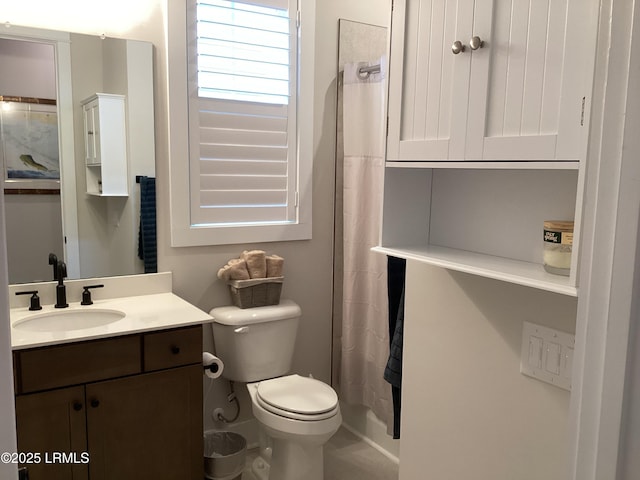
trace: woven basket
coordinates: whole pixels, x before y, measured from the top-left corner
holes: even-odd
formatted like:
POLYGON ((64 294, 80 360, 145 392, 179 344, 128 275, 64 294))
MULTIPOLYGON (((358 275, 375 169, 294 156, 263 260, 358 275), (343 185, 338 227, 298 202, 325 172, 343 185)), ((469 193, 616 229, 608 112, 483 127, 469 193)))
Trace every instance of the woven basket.
POLYGON ((230 280, 228 284, 233 305, 242 309, 273 305, 279 304, 284 277, 271 277, 270 278, 243 280, 230 280))

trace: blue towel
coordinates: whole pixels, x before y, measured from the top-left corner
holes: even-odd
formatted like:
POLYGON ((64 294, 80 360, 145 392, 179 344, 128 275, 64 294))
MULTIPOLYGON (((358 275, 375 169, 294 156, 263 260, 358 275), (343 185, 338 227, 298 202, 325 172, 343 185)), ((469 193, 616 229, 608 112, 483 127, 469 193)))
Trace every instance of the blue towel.
POLYGON ((384 379, 391 384, 394 416, 393 435, 394 440, 400 438, 401 393, 402 371, 403 330, 404 312, 404 295, 406 268, 406 260, 388 256, 388 266, 387 285, 389 304, 389 327, 390 355, 384 373, 384 379))
POLYGON ((157 273, 157 247, 156 224, 156 191, 155 178, 143 176, 140 179, 140 224, 138 240, 138 256, 144 263, 144 273, 157 273))

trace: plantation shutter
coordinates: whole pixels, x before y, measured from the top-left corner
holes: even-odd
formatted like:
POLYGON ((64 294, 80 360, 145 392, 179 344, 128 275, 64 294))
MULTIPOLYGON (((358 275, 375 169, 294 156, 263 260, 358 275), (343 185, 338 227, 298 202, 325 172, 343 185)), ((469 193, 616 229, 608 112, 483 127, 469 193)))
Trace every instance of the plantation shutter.
POLYGON ((295 0, 202 0, 196 2, 195 42, 189 47, 197 51, 197 63, 190 66, 190 177, 192 225, 245 225, 291 223, 297 220, 296 193, 297 189, 296 106, 297 16, 295 0))

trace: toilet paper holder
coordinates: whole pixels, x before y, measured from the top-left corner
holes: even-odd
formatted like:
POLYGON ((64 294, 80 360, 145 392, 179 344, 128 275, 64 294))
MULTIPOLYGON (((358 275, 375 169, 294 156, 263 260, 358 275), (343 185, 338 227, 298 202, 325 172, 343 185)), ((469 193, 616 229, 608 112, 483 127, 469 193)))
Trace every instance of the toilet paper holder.
POLYGON ((203 352, 202 356, 203 360, 202 363, 204 375, 210 378, 214 379, 220 377, 224 368, 224 364, 221 359, 209 352, 203 352))
POLYGON ((217 363, 214 363, 210 365, 203 365, 203 370, 208 371, 215 374, 216 373, 221 369, 217 363))

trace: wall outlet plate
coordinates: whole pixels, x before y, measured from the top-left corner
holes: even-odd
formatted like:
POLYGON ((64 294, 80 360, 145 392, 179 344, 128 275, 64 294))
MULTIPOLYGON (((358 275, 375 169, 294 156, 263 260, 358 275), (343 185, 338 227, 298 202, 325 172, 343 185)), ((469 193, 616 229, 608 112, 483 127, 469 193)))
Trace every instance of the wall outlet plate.
POLYGON ((575 335, 525 321, 523 321, 523 328, 520 373, 567 390, 571 391, 571 373, 573 365, 573 356, 575 345, 575 335))

